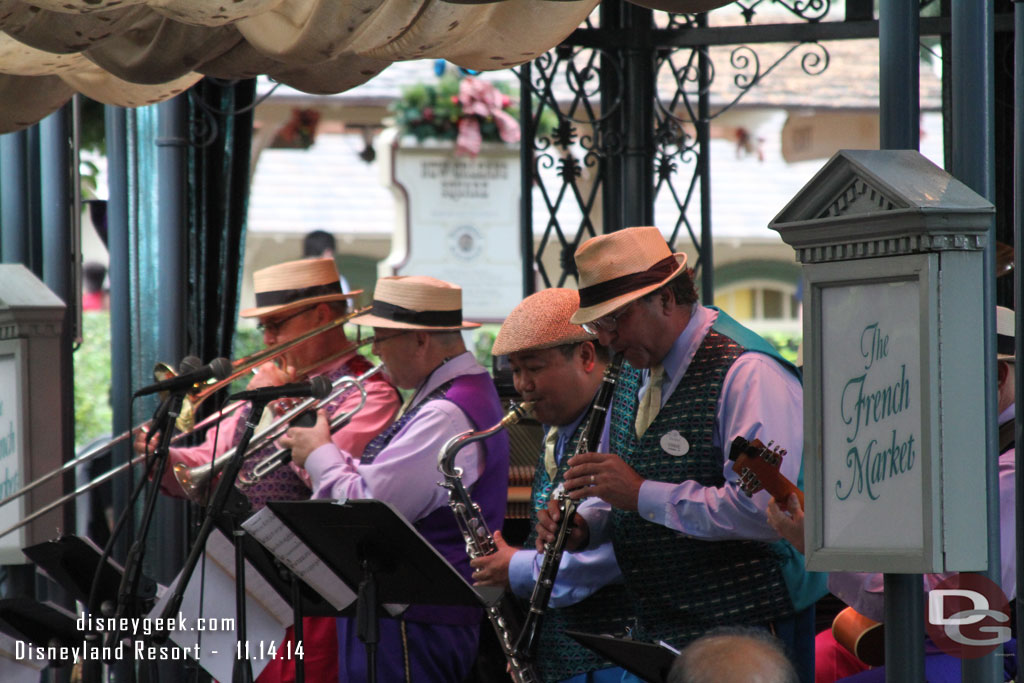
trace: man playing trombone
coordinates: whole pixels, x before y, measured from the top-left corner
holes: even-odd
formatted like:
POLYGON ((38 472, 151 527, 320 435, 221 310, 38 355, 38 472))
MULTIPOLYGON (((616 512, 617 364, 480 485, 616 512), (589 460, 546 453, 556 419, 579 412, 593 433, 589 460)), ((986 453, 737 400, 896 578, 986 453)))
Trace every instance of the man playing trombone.
MULTIPOLYGON (((508 315, 497 336, 491 353, 509 356, 514 384, 524 401, 533 403, 533 416, 548 428, 544 451, 539 460, 533 483, 531 526, 536 525, 536 511, 545 508, 555 487, 560 484, 579 439, 608 362, 608 351, 596 343, 596 337, 568 321, 580 304, 577 291, 552 287, 527 297, 508 315)), ((540 631, 536 664, 542 680, 581 683, 619 682, 624 672, 564 634, 566 630, 600 633, 620 633, 626 631, 632 611, 621 583, 622 577, 609 542, 595 549, 563 555, 550 601, 540 631)), ((509 585, 519 598, 530 599, 540 566, 538 552, 532 548, 534 537, 529 538, 525 549, 512 548, 494 531, 497 552, 472 560, 475 583, 483 585, 509 585)))
MULTIPOLYGON (((279 358, 280 365, 267 361, 258 367, 247 389, 279 385, 321 375, 334 382, 345 376, 357 377, 372 367, 347 338, 342 326, 328 325, 348 312, 347 301, 361 291, 343 292, 333 259, 309 259, 282 263, 254 272, 255 307, 241 311, 241 317, 258 318, 265 345, 270 349, 322 328, 326 330, 286 350, 279 358)), ((399 405, 398 393, 385 379, 373 375, 365 380, 366 402, 343 428, 330 435, 338 447, 359 454, 369 441, 389 425, 399 405)), ((160 482, 164 492, 175 497, 186 497, 171 468, 178 463, 190 468, 207 465, 236 445, 244 430, 248 408, 240 409, 227 417, 216 427, 209 429, 202 444, 188 448, 170 448, 169 468, 160 482)), ((310 498, 311 489, 302 469, 286 465, 242 488, 254 510, 264 507, 268 500, 298 500, 310 498)), ((310 681, 336 676, 333 619, 308 619, 304 621, 306 671, 310 681)), ((253 470, 275 448, 272 444, 247 455, 239 479, 251 481, 253 470)), ((279 660, 268 665, 259 679, 264 682, 284 679, 284 669, 294 670, 293 663, 279 660)), ((361 400, 360 392, 352 391, 330 405, 330 415, 353 410, 361 400)), ((144 453, 150 436, 140 430, 136 433, 133 446, 137 453, 144 453)), ((285 406, 272 404, 265 416, 278 412, 285 406)))
MULTIPOLYGON (((292 427, 278 442, 292 450, 295 462, 304 465, 313 480, 315 498, 374 499, 389 502, 468 580, 471 575, 465 542, 447 500, 445 490, 438 486, 438 456, 448 439, 465 432, 491 427, 503 417, 493 380, 466 349, 460 330, 479 326, 462 320, 462 296, 460 287, 425 276, 384 277, 377 282, 372 311, 352 321, 375 328, 374 349, 396 386, 414 391, 398 420, 359 454, 331 443, 324 414, 312 428, 292 427)), ((446 683, 465 680, 476 656, 482 609, 414 605, 398 618, 381 618, 377 662, 381 682, 407 681, 446 683)), ((455 462, 463 471, 462 478, 491 528, 500 528, 504 516, 508 479, 508 438, 504 431, 460 450, 455 462)), ((368 681, 364 646, 357 638, 355 618, 338 619, 341 681, 368 681)))

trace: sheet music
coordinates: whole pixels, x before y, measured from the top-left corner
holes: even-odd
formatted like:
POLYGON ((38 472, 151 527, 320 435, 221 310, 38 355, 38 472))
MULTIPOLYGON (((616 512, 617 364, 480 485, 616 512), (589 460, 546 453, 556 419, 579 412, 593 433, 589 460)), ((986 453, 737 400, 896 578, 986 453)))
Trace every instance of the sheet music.
POLYGON ((355 601, 356 595, 349 586, 279 519, 268 506, 253 515, 242 524, 243 529, 260 542, 291 570, 340 612, 355 601))
MULTIPOLYGON (((233 543, 215 528, 207 541, 205 559, 198 564, 186 588, 180 610, 186 629, 169 632, 170 640, 185 650, 206 671, 217 680, 231 681, 235 661, 239 652, 238 635, 233 626, 229 631, 220 627, 195 630, 201 618, 208 624, 236 614, 233 543)), ((258 677, 269 661, 259 644, 272 643, 279 647, 284 638, 286 628, 292 624, 293 613, 290 607, 266 582, 257 570, 246 561, 246 634, 243 642, 254 645, 250 657, 254 677, 258 677)), ((155 618, 161 615, 174 587, 181 578, 180 574, 167 590, 163 591, 148 617, 155 618)))
MULTIPOLYGON (((0 633, 0 681, 7 683, 39 683, 41 672, 47 664, 47 660, 33 659, 19 655, 18 641, 5 633, 0 633)), ((20 644, 24 646, 24 640, 20 644)))

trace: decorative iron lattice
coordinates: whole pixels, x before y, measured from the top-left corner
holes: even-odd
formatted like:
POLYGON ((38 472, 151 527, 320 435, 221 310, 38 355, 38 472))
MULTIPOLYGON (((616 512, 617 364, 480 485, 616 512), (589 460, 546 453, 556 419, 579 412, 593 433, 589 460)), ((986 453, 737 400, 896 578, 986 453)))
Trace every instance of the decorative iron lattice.
POLYGON ((520 71, 521 87, 530 89, 534 100, 532 113, 524 131, 543 130, 546 125, 552 127, 549 133, 533 137, 530 173, 543 216, 543 232, 534 257, 537 271, 545 287, 564 286, 569 277, 577 277, 573 255, 581 242, 602 232, 594 219, 599 213, 606 180, 605 159, 622 151, 622 134, 608 125, 609 118, 621 105, 621 98, 609 97, 605 84, 622 81, 622 74, 615 58, 599 50, 561 46, 536 59, 529 68, 520 71), (545 259, 553 249, 561 272, 551 273, 545 263, 545 259), (609 68, 614 74, 608 78, 609 68))
MULTIPOLYGON (((532 256, 540 287, 564 286, 577 276, 573 255, 580 242, 605 231, 606 215, 615 201, 643 201, 609 185, 609 167, 623 151, 627 137, 624 125, 643 125, 614 114, 634 95, 623 57, 626 50, 637 50, 602 27, 605 49, 564 44, 521 69, 521 89, 532 98, 531 117, 524 120, 525 165, 524 186, 532 185, 532 224, 523 228, 524 244, 532 244, 535 236, 541 237, 532 256), (544 120, 557 119, 545 132, 544 120), (532 148, 525 144, 533 136, 532 148)), ((804 75, 819 76, 828 69, 830 57, 825 45, 809 40, 791 45, 740 45, 721 48, 644 45, 649 54, 654 85, 652 132, 648 150, 653 168, 653 201, 659 204, 659 227, 672 229, 667 241, 678 252, 682 236, 688 238, 698 256, 693 264, 698 276, 711 259, 709 192, 702 193, 702 183, 710 180, 708 140, 711 121, 738 103, 786 60, 798 59, 804 75), (665 218, 665 206, 670 206, 675 220, 665 218)), ((773 0, 809 23, 817 21, 830 10, 830 0, 773 0)), ((706 15, 659 15, 659 27, 688 33, 705 25, 706 15)), ((766 0, 736 2, 746 15, 766 0)), ((703 281, 704 296, 710 300, 712 285, 710 279, 703 281)))

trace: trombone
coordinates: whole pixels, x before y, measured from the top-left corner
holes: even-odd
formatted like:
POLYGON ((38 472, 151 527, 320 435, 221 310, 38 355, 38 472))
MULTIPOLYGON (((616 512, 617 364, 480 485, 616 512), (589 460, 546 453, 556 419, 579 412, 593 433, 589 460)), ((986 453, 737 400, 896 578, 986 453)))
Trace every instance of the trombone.
MULTIPOLYGON (((222 380, 211 380, 196 385, 186 400, 176 425, 181 432, 173 437, 172 443, 178 442, 194 430, 211 426, 233 413, 248 402, 242 401, 235 402, 212 414, 198 423, 194 423, 194 411, 205 399, 226 386, 235 379, 265 363, 276 360, 286 352, 298 345, 328 331, 339 328, 354 317, 369 311, 368 307, 349 313, 292 339, 233 361, 231 374, 222 380), (184 419, 187 408, 189 415, 184 419)), ((0 500, 1 507, 29 493, 45 483, 104 454, 131 438, 136 430, 149 428, 151 421, 146 421, 108 441, 93 448, 36 479, 0 500)), ((105 483, 118 474, 146 460, 146 455, 138 455, 106 472, 27 516, 0 532, 0 537, 5 536, 69 501, 105 483)), ((359 338, 323 359, 318 359, 317 366, 329 363, 374 341, 372 337, 359 338)), ((153 373, 167 373, 165 364, 158 364, 153 373)), ((301 368, 298 374, 306 374, 313 367, 301 368)), ((165 374, 158 379, 166 378, 165 374)))
MULTIPOLYGON (((367 379, 381 370, 384 365, 377 365, 358 377, 344 376, 335 381, 331 393, 323 399, 308 398, 276 418, 254 436, 249 445, 245 457, 249 457, 284 434, 292 420, 308 410, 315 410, 331 403, 353 388, 360 392, 360 402, 356 407, 331 419, 332 432, 347 423, 366 404, 367 394, 364 384, 367 379)), ((174 474, 186 496, 194 502, 201 503, 206 496, 212 482, 224 469, 237 452, 237 448, 233 447, 210 462, 191 467, 179 462, 173 466, 174 474)), ((290 449, 279 449, 256 465, 251 477, 239 476, 239 484, 245 487, 251 486, 270 473, 290 461, 290 449)))

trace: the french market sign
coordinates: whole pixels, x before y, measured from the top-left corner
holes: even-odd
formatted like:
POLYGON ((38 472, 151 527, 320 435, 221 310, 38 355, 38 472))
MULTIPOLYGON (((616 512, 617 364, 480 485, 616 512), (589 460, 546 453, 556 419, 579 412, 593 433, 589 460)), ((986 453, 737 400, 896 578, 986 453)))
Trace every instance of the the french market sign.
POLYGON ((841 151, 834 157, 770 224, 793 247, 804 268, 804 459, 807 515, 806 544, 809 569, 914 573, 986 569, 986 542, 985 485, 984 400, 982 318, 982 257, 993 206, 914 151, 841 151))

